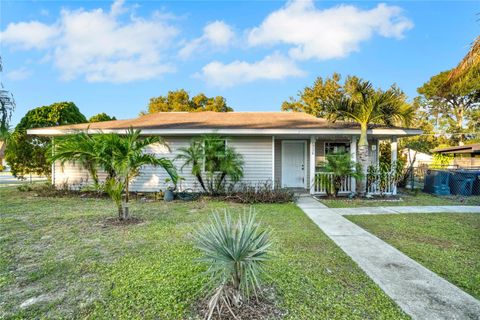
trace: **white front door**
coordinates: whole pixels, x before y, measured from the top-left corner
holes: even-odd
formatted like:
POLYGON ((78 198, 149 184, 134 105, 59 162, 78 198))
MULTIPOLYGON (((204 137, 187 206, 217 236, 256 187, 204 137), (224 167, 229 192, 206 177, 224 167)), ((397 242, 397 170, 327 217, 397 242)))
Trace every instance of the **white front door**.
POLYGON ((306 187, 306 179, 305 175, 306 171, 306 164, 305 160, 306 148, 306 141, 282 141, 282 187, 306 187))

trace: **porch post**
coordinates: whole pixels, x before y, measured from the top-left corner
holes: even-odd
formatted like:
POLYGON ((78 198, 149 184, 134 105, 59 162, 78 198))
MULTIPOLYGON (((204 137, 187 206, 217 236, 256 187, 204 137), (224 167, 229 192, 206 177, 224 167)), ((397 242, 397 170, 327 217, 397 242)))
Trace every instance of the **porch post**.
MULTIPOLYGON (((55 185, 55 178, 56 174, 55 169, 55 161, 53 161, 51 167, 51 183, 54 187, 55 185)), ((55 155, 55 139, 56 138, 52 137, 52 156, 55 155)))
MULTIPOLYGON (((350 142, 350 155, 351 161, 355 162, 356 164, 357 160, 357 138, 356 136, 352 136, 350 142)), ((351 177, 351 190, 354 194, 356 191, 356 179, 353 177, 351 177)))
POLYGON ((276 188, 275 187, 275 136, 272 136, 272 189, 276 188))
POLYGON ((310 185, 309 183, 310 189, 310 194, 314 194, 315 192, 315 172, 316 164, 315 149, 316 139, 313 135, 312 137, 311 135, 310 140, 310 185))
MULTIPOLYGON (((392 137, 391 140, 391 166, 395 165, 397 160, 397 150, 398 148, 397 137, 392 137)), ((396 184, 395 184, 392 189, 392 194, 395 195, 397 194, 397 188, 396 184)))

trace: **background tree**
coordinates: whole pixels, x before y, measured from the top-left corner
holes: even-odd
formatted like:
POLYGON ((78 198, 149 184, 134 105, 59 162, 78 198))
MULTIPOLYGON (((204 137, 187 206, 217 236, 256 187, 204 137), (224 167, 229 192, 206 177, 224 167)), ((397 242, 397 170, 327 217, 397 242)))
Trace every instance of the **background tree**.
POLYGON ((234 110, 226 104, 226 99, 220 96, 214 97, 208 97, 202 93, 199 94, 191 98, 188 92, 183 89, 180 89, 175 91, 169 91, 167 96, 160 96, 151 98, 148 107, 148 113, 177 111, 178 112, 206 111, 227 112, 234 110))
MULTIPOLYGON (((340 82, 341 78, 339 74, 335 73, 330 77, 324 78, 318 77, 312 86, 307 86, 297 94, 298 98, 296 99, 290 96, 289 101, 282 102, 282 110, 285 111, 306 112, 317 117, 327 117, 327 106, 329 102, 333 100, 335 101, 344 96, 343 86, 340 82)), ((347 82, 355 81, 353 77, 347 77, 347 82)))
MULTIPOLYGON (((12 94, 8 91, 4 89, 3 83, 0 82, 0 140, 6 140, 9 135, 10 123, 11 117, 15 109, 15 101, 12 94)), ((0 59, 0 73, 3 72, 3 66, 1 56, 0 59)))
POLYGON ((421 87, 417 90, 423 99, 427 110, 431 114, 437 116, 438 120, 436 124, 436 129, 441 129, 442 124, 446 126, 446 132, 453 134, 453 138, 450 144, 456 144, 464 141, 466 137, 464 135, 467 124, 471 120, 471 116, 480 106, 480 75, 469 77, 467 81, 449 82, 451 71, 444 71, 433 77, 421 87))
POLYGON ((105 113, 100 113, 93 116, 88 119, 88 122, 92 123, 97 122, 109 121, 113 120, 117 120, 113 115, 112 117, 105 113))
POLYGON ((85 117, 73 102, 61 102, 46 106, 38 107, 27 112, 16 127, 10 138, 5 151, 5 156, 7 161, 11 168, 12 173, 16 176, 23 176, 30 173, 34 173, 44 175, 50 175, 51 171, 50 162, 47 157, 47 152, 50 141, 50 138, 46 137, 26 136, 27 129, 81 123, 87 122, 85 117))

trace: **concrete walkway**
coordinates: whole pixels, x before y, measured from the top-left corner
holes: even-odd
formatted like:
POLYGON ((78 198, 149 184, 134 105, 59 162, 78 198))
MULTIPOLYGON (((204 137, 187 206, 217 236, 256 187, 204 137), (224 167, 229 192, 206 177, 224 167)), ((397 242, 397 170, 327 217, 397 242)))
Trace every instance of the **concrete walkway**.
MULTIPOLYGON (((329 209, 340 215, 365 215, 388 214, 395 214, 418 213, 480 213, 480 206, 396 206, 392 207, 369 207, 347 208, 331 208, 329 209)), ((319 203, 323 208, 327 208, 323 204, 319 203)))
POLYGON ((335 212, 337 210, 327 209, 320 203, 312 198, 303 197, 298 199, 297 204, 320 228, 328 236, 362 268, 373 281, 407 313, 414 319, 480 319, 480 302, 460 289, 424 267, 396 249, 356 225, 335 212))

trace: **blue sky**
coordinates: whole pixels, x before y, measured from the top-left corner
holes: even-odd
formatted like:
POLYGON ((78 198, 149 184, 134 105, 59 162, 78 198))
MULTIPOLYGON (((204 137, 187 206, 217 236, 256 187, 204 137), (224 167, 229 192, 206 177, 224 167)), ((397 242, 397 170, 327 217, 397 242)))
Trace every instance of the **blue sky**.
POLYGON ((136 117, 141 110, 145 110, 150 97, 166 94, 170 90, 184 88, 193 95, 202 92, 210 96, 222 95, 236 111, 278 111, 283 101, 314 81, 317 76, 327 76, 335 72, 360 76, 384 88, 396 82, 412 99, 416 94, 416 89, 433 75, 456 65, 466 52, 470 43, 480 32, 480 2, 442 1, 373 2, 247 1, 34 1, 7 1, 0 1, 1 54, 4 65, 2 82, 15 96, 17 108, 12 121, 15 125, 29 109, 59 101, 73 101, 87 117, 103 111, 122 119, 136 117))

